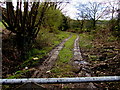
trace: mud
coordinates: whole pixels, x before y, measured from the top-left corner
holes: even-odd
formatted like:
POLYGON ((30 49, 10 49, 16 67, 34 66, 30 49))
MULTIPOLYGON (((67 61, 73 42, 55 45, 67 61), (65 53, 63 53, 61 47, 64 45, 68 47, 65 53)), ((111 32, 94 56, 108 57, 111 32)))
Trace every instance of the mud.
MULTIPOLYGON (((72 61, 72 65, 74 69, 75 67, 74 71, 75 70, 74 72, 79 75, 77 76, 79 77, 91 77, 92 75, 91 74, 91 70, 89 68, 90 64, 82 58, 82 56, 79 45, 79 39, 80 39, 78 35, 74 43, 74 47, 73 51, 74 55, 72 61)), ((90 89, 94 89, 92 88, 97 89, 93 83, 81 83, 76 85, 78 86, 77 87, 85 88, 88 89, 86 88, 90 89)))
POLYGON ((53 66, 58 56, 59 52, 64 46, 65 42, 71 38, 71 36, 69 37, 66 39, 65 39, 56 47, 48 54, 48 58, 44 61, 42 65, 40 65, 37 71, 35 71, 32 77, 37 78, 35 77, 40 78, 44 78, 48 76, 46 76, 49 71, 53 66))

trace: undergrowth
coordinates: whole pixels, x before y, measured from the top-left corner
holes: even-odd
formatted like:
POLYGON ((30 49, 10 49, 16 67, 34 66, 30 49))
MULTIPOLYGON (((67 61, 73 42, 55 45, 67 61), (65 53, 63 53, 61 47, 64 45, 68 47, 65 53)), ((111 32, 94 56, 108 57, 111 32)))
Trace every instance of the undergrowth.
POLYGON ((10 78, 17 78, 22 77, 22 74, 26 73, 25 69, 24 71, 25 67, 28 67, 27 73, 28 72, 30 68, 35 66, 42 62, 42 61, 44 58, 45 57, 46 57, 48 52, 50 52, 50 50, 56 46, 64 39, 68 37, 69 37, 70 33, 68 32, 60 32, 56 34, 47 32, 48 31, 44 32, 46 31, 41 31, 39 34, 39 35, 35 44, 34 43, 34 48, 33 48, 29 51, 28 56, 29 58, 19 65, 14 68, 16 68, 19 70, 15 72, 14 75, 11 75, 7 77, 10 78), (17 73, 18 72, 20 73, 17 73))
POLYGON ((94 37, 91 33, 91 35, 86 33, 82 33, 81 35, 80 33, 80 47, 83 48, 89 49, 93 47, 92 42, 92 41, 94 38, 94 37))

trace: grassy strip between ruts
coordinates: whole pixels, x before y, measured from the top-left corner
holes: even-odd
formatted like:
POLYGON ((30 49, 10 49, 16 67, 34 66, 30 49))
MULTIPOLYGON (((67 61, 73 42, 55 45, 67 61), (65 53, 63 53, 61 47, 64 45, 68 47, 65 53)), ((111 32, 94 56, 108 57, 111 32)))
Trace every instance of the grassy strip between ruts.
POLYGON ((53 77, 71 77, 74 75, 72 73, 74 72, 71 72, 72 67, 69 63, 70 61, 71 58, 72 60, 73 54, 73 50, 74 44, 73 46, 74 42, 75 38, 76 40, 76 36, 74 33, 73 36, 65 43, 64 48, 60 51, 57 62, 56 62, 54 67, 50 70, 52 75, 50 76, 53 77))
MULTIPOLYGON (((34 67, 38 62, 39 64, 39 60, 40 61, 42 57, 46 56, 49 51, 53 49, 52 48, 59 44, 62 40, 69 37, 70 35, 70 33, 68 32, 60 32, 54 36, 50 36, 48 37, 52 39, 50 41, 53 43, 53 44, 49 46, 43 47, 43 49, 39 49, 41 50, 35 48, 31 50, 29 59, 24 61, 22 64, 17 66, 19 69, 19 67, 22 68, 24 69, 23 70, 16 71, 16 72, 12 74, 14 75, 9 74, 11 75, 7 75, 9 79, 10 78, 19 78, 24 77, 25 73, 29 72, 29 68, 32 67, 34 67), (33 60, 33 58, 36 58, 37 56, 38 60, 33 60), (28 67, 28 70, 26 70, 23 68, 27 67, 28 67), (51 38, 55 38, 53 39, 51 38)), ((49 36, 44 35, 46 36, 40 37, 42 38, 46 38, 49 36)))

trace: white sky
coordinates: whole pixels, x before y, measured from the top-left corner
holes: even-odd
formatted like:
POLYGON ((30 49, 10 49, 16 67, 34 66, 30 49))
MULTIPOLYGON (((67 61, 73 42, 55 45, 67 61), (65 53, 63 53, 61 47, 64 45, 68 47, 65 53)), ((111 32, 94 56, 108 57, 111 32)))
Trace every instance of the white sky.
MULTIPOLYGON (((116 0, 70 0, 69 1, 70 3, 66 5, 64 9, 61 11, 67 16, 68 16, 73 19, 77 19, 76 18, 77 9, 75 8, 78 3, 82 3, 93 2, 105 2, 114 1, 118 1, 116 0)), ((17 0, 12 0, 14 4, 15 7, 17 3, 16 4, 17 0)), ((8 0, 0 0, 3 1, 10 1, 8 0)), ((68 0, 64 0, 64 1, 68 1, 68 0)), ((52 0, 55 1, 57 0, 52 0)), ((63 0, 59 0, 61 1, 63 0)))
POLYGON ((69 4, 64 8, 63 13, 67 16, 72 17, 70 18, 75 19, 76 13, 77 13, 77 9, 75 7, 78 3, 82 3, 93 2, 103 2, 116 1, 114 0, 71 0, 70 3, 71 4, 69 4))

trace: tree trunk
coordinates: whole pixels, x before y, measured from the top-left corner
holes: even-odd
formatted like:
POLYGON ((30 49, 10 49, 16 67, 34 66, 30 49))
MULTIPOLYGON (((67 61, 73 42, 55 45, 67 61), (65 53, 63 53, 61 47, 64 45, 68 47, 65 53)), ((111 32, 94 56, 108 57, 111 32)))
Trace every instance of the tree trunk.
POLYGON ((6 28, 13 33, 17 34, 15 35, 16 39, 14 43, 16 43, 16 47, 19 53, 19 56, 21 56, 19 60, 23 60, 27 59, 27 54, 30 49, 32 46, 33 41, 34 41, 37 36, 38 33, 40 29, 39 26, 42 24, 43 18, 47 9, 48 9, 48 4, 50 3, 45 2, 40 13, 42 14, 38 17, 37 17, 39 10, 39 2, 35 2, 33 3, 30 11, 28 10, 29 8, 28 9, 29 2, 25 2, 23 3, 19 1, 18 3, 17 1, 17 10, 15 11, 13 7, 14 7, 12 3, 13 2, 6 2, 6 9, 3 9, 2 11, 2 15, 3 19, 2 21, 6 28), (24 11, 22 11, 22 7, 24 4, 24 11), (37 20, 38 18, 38 22, 37 20))
POLYGON ((93 28, 95 31, 96 27, 96 20, 93 20, 93 28))

